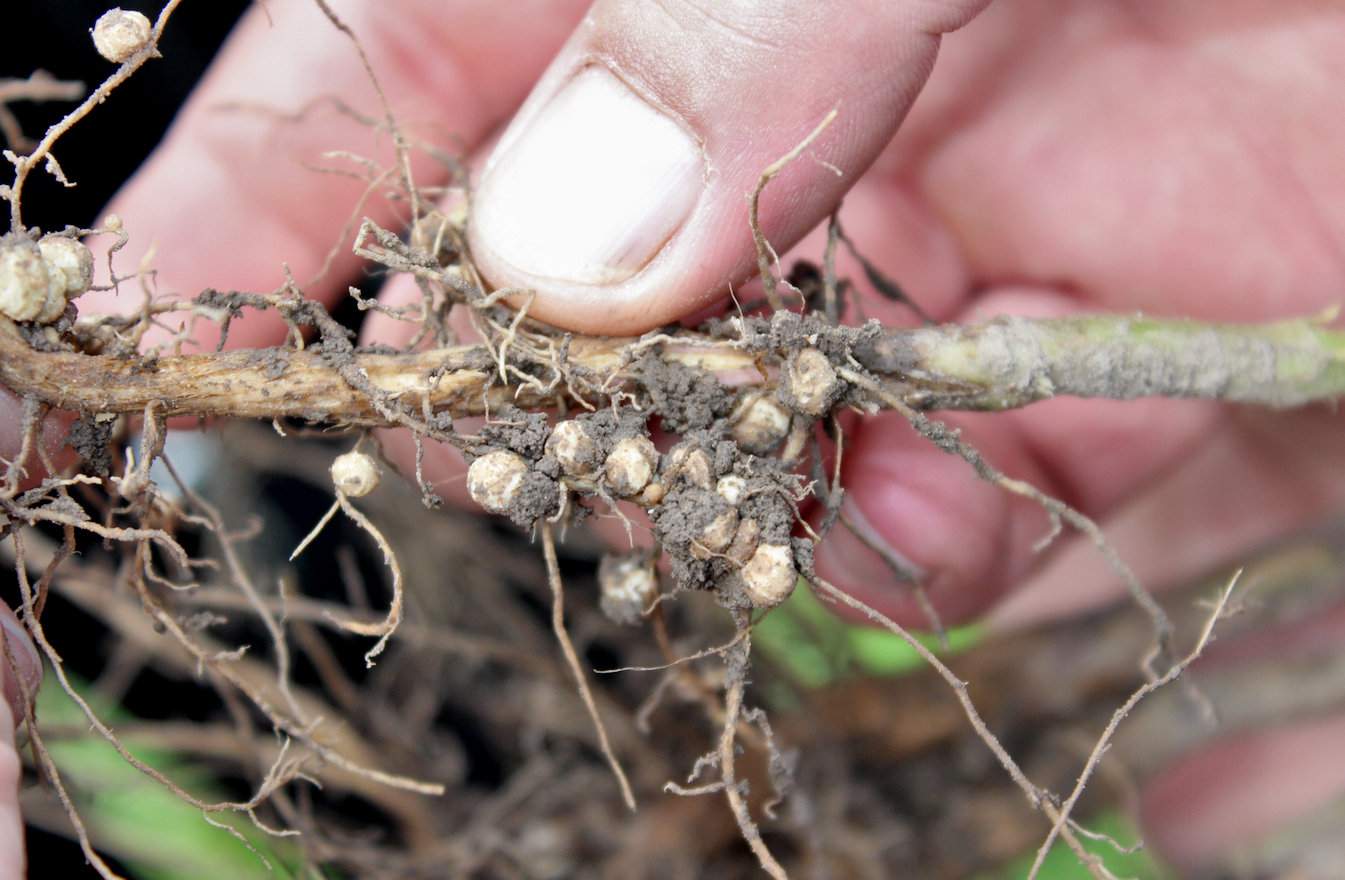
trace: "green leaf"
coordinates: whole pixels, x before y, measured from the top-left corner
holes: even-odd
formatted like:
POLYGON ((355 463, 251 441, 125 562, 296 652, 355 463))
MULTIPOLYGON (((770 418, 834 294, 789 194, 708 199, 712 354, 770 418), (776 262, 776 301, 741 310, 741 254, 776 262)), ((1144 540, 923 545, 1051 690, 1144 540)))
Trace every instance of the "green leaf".
MULTIPOLYGON (((126 762, 111 744, 92 731, 80 738, 48 738, 47 747, 88 829, 95 847, 125 863, 140 880, 195 880, 202 877, 226 877, 241 880, 289 880, 302 862, 296 847, 286 841, 263 834, 238 814, 216 813, 211 818, 238 830, 274 867, 269 872, 261 859, 228 831, 207 824, 202 813, 126 762)), ((174 753, 139 747, 132 738, 122 742, 139 759, 168 776, 198 799, 209 801, 224 799, 206 768, 174 753)), ((38 696, 38 717, 44 727, 88 727, 83 711, 50 679, 38 696)), ((98 715, 114 729, 135 719, 113 707, 101 705, 82 690, 98 715)))
MULTIPOLYGON (((753 630, 754 645, 801 686, 808 688, 823 687, 845 676, 858 673, 881 676, 903 675, 925 664, 915 649, 899 636, 867 625, 847 624, 820 602, 801 580, 800 585, 785 603, 761 619, 753 630)), ((972 625, 948 630, 949 651, 941 652, 936 637, 926 634, 916 634, 926 646, 941 653, 955 654, 974 646, 982 637, 982 628, 972 625)))
MULTIPOLYGON (((1138 880, 1169 880, 1175 876, 1144 849, 1124 853, 1105 840, 1093 840, 1081 835, 1079 839, 1085 850, 1100 857, 1104 866, 1116 876, 1138 880)), ((1064 842, 1058 840, 1046 857, 1038 876, 1039 880, 1089 880, 1091 874, 1064 842)), ((1084 826, 1090 831, 1108 836, 1123 847, 1132 847, 1141 837, 1133 822, 1121 812, 1109 812, 1093 817, 1084 826)), ((1019 880, 1027 876, 1036 855, 1034 851, 1025 854, 1003 868, 980 875, 976 880, 1019 880)))

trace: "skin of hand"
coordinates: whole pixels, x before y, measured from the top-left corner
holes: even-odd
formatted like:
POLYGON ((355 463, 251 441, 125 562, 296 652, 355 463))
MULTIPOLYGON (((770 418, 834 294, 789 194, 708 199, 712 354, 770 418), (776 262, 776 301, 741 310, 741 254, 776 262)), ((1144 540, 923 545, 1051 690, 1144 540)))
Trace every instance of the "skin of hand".
MULTIPOLYGON (((362 40, 400 119, 422 137, 462 144, 477 179, 470 233, 475 258, 493 284, 536 288, 532 315, 584 333, 634 333, 705 310, 754 270, 746 200, 763 168, 793 147, 834 107, 838 118, 762 197, 762 227, 777 249, 820 255, 819 225, 845 196, 844 225, 863 251, 938 320, 967 321, 998 313, 1049 316, 1094 310, 1146 312, 1233 321, 1305 315, 1338 302, 1345 277, 1345 121, 1338 90, 1345 73, 1345 12, 1308 0, 1197 0, 1182 4, 1088 0, 716 3, 687 0, 491 4, 452 0, 332 3, 362 40)), ((360 109, 377 105, 349 43, 304 0, 277 0, 248 14, 159 149, 111 204, 133 236, 123 268, 155 242, 159 289, 190 294, 205 286, 265 290, 280 285, 283 260, 310 295, 334 302, 357 265, 344 250, 313 284, 363 184, 298 168, 336 147, 388 161, 387 140, 317 99, 334 94, 360 109), (234 102, 311 110, 301 125, 216 108, 234 102)), ((1006 414, 949 416, 990 461, 1095 517, 1145 584, 1179 583, 1238 551, 1335 510, 1345 498, 1345 450, 1333 412, 1266 413, 1194 402, 1056 400, 1006 414)), ((928 446, 891 414, 854 424, 844 458, 849 510, 923 573, 932 599, 950 622, 991 612, 990 625, 1010 630, 1088 607, 1117 594, 1117 580, 1077 541, 1033 554, 1046 523, 1041 512, 974 479, 965 464, 928 446)), ((1254 832, 1345 792, 1340 719, 1231 743, 1196 756, 1152 787, 1143 800, 1148 836, 1180 865, 1195 865, 1254 832), (1252 755, 1277 772, 1242 773, 1252 755)), ((925 621, 874 555, 837 531, 818 552, 819 570, 845 589, 908 624, 925 621)), ((448 496, 461 495, 461 463, 450 449, 430 447, 425 464, 448 496)), ((264 314, 233 324, 230 346, 274 344, 282 328, 264 314)), ((372 313, 366 340, 398 343, 406 331, 372 313)), ((871 298, 863 313, 896 324, 911 318, 895 305, 871 298)), ((139 305, 90 294, 80 309, 107 312, 139 305)), ((417 294, 400 278, 383 295, 393 305, 417 294)), ((384 436, 392 457, 411 460, 406 437, 384 436)), ((439 169, 418 159, 417 183, 434 184, 439 169)), ((386 205, 369 211, 385 227, 398 222, 386 205)))
POLYGON ((19 806, 19 786, 22 776, 22 765, 16 742, 16 729, 27 715, 24 697, 35 695, 42 679, 42 665, 37 651, 19 621, 8 608, 0 604, 0 634, 4 649, 0 654, 0 685, 4 699, 0 701, 0 880, 21 880, 26 874, 23 822, 19 806))

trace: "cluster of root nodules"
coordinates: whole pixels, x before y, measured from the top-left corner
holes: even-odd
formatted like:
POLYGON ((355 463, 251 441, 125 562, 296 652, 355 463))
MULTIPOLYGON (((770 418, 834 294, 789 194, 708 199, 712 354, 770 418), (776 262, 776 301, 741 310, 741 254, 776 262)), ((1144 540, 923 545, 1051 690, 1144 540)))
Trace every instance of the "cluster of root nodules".
MULTIPOLYGON (((764 712, 746 704, 753 626, 807 579, 824 599, 852 607, 906 639, 956 692, 971 726, 1021 792, 1053 822, 1048 844, 1058 836, 1082 859, 1088 858, 1069 817, 1092 766, 1061 808, 1031 781, 991 733, 954 673, 899 626, 836 589, 813 572, 813 550, 835 524, 852 527, 841 514, 840 465, 845 442, 837 411, 894 407, 933 442, 966 459, 983 479, 1037 500, 1053 516, 1087 531, 1096 527, 1066 507, 1002 476, 952 433, 886 393, 861 364, 884 331, 873 323, 857 328, 838 325, 846 285, 831 274, 805 267, 767 287, 792 289, 803 308, 714 319, 690 334, 673 327, 609 347, 606 361, 585 356, 581 341, 527 319, 530 291, 486 291, 467 261, 450 265, 434 278, 418 274, 429 302, 453 302, 465 308, 488 356, 492 388, 512 395, 487 409, 485 423, 475 433, 447 432, 469 461, 467 488, 477 504, 542 539, 552 594, 554 631, 627 806, 635 807, 632 788, 608 739, 583 666, 564 626, 563 593, 554 534, 598 516, 622 525, 629 548, 603 557, 598 570, 601 609, 618 624, 649 623, 663 651, 666 676, 651 698, 653 706, 669 684, 691 691, 721 731, 717 743, 696 760, 684 784, 668 781, 664 790, 681 795, 723 794, 745 842, 766 872, 780 878, 785 873, 758 828, 754 814, 774 818, 774 807, 792 787, 793 764, 777 746, 764 712), (709 595, 727 612, 735 634, 719 646, 681 655, 670 647, 663 604, 684 595, 709 595), (755 801, 735 766, 741 743, 767 762, 773 797, 755 801), (723 662, 723 674, 709 679, 686 663, 715 656, 723 662), (821 503, 814 527, 800 512, 811 496, 821 503)), ((382 232, 383 253, 365 252, 391 268, 428 267, 382 232)), ((939 634, 942 627, 911 573, 897 560, 887 560, 896 579, 908 583, 939 634)), ((1169 677, 1150 676, 1147 687, 1158 687, 1169 677)))
MULTIPOLYGON (((476 503, 526 529, 546 531, 602 515, 623 524, 631 550, 606 556, 599 568, 602 608, 614 621, 633 624, 658 615, 659 604, 682 593, 708 593, 731 614, 738 635, 721 650, 728 671, 724 709, 726 745, 707 755, 693 777, 717 766, 722 777, 710 787, 671 789, 682 792, 726 791, 745 836, 769 871, 780 870, 764 847, 740 796, 745 786, 734 778, 729 753, 742 718, 760 716, 741 707, 750 631, 756 618, 788 599, 802 575, 810 577, 817 533, 801 517, 800 508, 814 493, 814 483, 799 474, 801 463, 822 463, 818 423, 834 429, 833 409, 853 401, 838 371, 870 331, 838 327, 816 315, 779 311, 772 316, 714 321, 701 336, 750 354, 759 379, 748 387, 729 388, 711 370, 665 356, 685 340, 677 335, 651 334, 626 346, 619 369, 603 377, 584 375, 566 361, 533 360, 533 375, 552 384, 587 385, 591 394, 573 399, 585 408, 553 418, 509 406, 494 412, 479 433, 460 442, 469 459, 468 488, 476 503)), ((527 335, 542 330, 513 324, 496 332, 502 357, 521 344, 533 352, 555 350, 527 335)), ((841 491, 834 484, 822 495, 837 507, 841 491)), ((515 361, 510 364, 517 375, 529 371, 515 361)))

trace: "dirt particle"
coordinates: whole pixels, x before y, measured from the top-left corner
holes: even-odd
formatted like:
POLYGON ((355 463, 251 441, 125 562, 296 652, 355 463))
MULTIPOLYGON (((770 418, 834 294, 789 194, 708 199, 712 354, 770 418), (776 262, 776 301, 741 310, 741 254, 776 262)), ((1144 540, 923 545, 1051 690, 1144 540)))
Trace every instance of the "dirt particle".
POLYGON ((559 509, 560 489, 556 480, 537 470, 531 470, 524 478, 520 491, 508 515, 512 522, 524 528, 530 528, 540 519, 553 515, 559 509))
POLYGON ((71 426, 64 441, 66 445, 75 450, 85 464, 87 471, 101 477, 107 477, 112 471, 112 461, 110 447, 116 419, 99 419, 95 414, 84 413, 71 426))
POLYGON ((728 414, 732 404, 732 393, 712 375, 681 364, 668 362, 654 354, 649 354, 637 361, 635 373, 649 397, 652 410, 661 417, 665 428, 675 433, 684 434, 694 430, 708 428, 718 419, 728 414))
POLYGON ((546 414, 535 412, 530 413, 511 406, 500 411, 481 430, 481 438, 490 446, 508 449, 532 461, 536 461, 543 456, 547 439, 551 433, 546 414))
POLYGON ((274 380, 283 377, 289 368, 291 351, 290 349, 279 347, 271 347, 249 351, 245 357, 248 364, 261 370, 267 379, 274 380))

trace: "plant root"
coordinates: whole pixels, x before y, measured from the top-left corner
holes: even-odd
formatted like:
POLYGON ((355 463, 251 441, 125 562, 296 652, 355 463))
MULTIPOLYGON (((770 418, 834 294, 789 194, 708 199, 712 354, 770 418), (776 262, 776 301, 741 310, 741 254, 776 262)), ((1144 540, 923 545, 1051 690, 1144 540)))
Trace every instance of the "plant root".
POLYGON ((564 615, 564 588, 555 549, 554 538, 550 524, 543 524, 541 528, 542 541, 547 568, 548 580, 552 593, 552 628, 568 666, 573 674, 578 692, 593 723, 601 751, 618 783, 624 803, 633 812, 638 808, 631 785, 611 745, 605 726, 602 721, 579 659, 565 626, 564 615))

